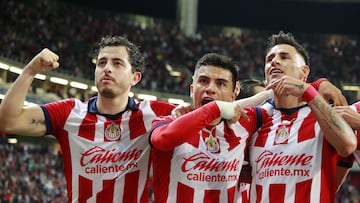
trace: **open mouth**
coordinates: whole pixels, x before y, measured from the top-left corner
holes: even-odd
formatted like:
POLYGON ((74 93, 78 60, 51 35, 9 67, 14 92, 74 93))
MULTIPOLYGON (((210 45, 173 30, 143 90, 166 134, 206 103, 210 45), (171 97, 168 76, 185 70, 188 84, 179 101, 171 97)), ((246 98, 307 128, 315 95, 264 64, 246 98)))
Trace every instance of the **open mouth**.
POLYGON ((271 71, 270 74, 272 75, 284 73, 282 71, 278 69, 275 69, 271 71))
POLYGON ((204 105, 214 100, 215 99, 209 98, 204 98, 201 103, 203 105, 204 105))

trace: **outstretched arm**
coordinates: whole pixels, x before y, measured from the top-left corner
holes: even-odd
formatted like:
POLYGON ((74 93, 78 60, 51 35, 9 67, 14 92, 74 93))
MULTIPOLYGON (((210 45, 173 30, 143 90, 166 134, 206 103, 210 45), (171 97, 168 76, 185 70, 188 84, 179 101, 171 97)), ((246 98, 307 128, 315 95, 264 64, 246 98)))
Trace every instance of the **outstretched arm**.
POLYGON ((51 70, 59 66, 57 55, 48 49, 43 49, 40 53, 35 56, 24 68, 22 72, 9 89, 4 98, 0 106, 0 130, 8 133, 22 135, 30 135, 37 136, 44 135, 46 128, 44 120, 44 115, 41 109, 38 105, 24 107, 24 103, 26 95, 36 74, 43 71, 51 70))
POLYGON ((150 141, 153 147, 157 149, 162 151, 166 151, 170 150, 179 145, 185 142, 190 142, 194 139, 198 139, 198 132, 205 127, 209 125, 215 124, 214 121, 220 121, 219 117, 228 120, 239 120, 240 116, 245 116, 245 112, 241 108, 240 106, 230 102, 217 101, 213 101, 191 112, 181 116, 175 120, 164 119, 160 118, 156 120, 153 124, 153 129, 151 134, 150 141))

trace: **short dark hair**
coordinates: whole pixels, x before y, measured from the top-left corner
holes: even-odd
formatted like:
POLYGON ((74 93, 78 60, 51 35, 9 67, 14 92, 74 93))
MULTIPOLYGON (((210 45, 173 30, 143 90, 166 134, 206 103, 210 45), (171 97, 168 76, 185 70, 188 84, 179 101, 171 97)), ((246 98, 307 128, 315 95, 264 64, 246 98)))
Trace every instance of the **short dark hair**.
POLYGON ((298 43, 294 37, 291 33, 285 33, 282 31, 281 30, 278 34, 274 34, 269 37, 267 42, 267 46, 266 53, 268 53, 272 47, 273 47, 280 44, 287 44, 294 47, 299 54, 304 58, 306 65, 310 66, 310 57, 308 53, 304 47, 298 43))
POLYGON ((240 99, 245 98, 252 96, 256 94, 254 88, 257 86, 266 87, 265 83, 262 81, 255 79, 243 79, 245 80, 240 80, 240 92, 236 99, 240 99))
POLYGON ((233 89, 235 89, 235 85, 238 77, 238 65, 230 58, 224 55, 223 55, 216 53, 208 53, 204 55, 197 61, 195 68, 195 71, 201 67, 201 66, 205 66, 208 65, 220 67, 224 69, 229 70, 232 74, 233 89))
POLYGON ((129 61, 132 67, 132 72, 139 72, 143 73, 145 69, 145 61, 144 57, 140 51, 140 48, 131 42, 126 38, 121 36, 103 36, 98 43, 98 46, 95 50, 95 56, 97 57, 101 49, 102 49, 109 46, 125 46, 127 50, 129 57, 129 61))

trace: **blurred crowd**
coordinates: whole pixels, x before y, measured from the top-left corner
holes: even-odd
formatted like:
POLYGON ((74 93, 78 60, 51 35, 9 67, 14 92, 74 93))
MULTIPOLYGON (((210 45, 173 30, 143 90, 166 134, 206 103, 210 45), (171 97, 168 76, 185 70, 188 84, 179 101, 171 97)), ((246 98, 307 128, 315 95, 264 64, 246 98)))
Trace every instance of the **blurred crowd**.
POLYGON ((63 167, 60 153, 55 152, 53 146, 44 144, 36 143, 8 144, 6 136, 0 136, 0 203, 63 203, 67 202, 66 195, 66 182, 63 173, 63 167))
MULTIPOLYGON (((146 71, 141 83, 136 87, 151 90, 183 94, 188 94, 188 84, 191 79, 184 74, 180 77, 171 77, 165 65, 186 69, 192 71, 197 59, 207 52, 217 52, 231 56, 239 65, 241 73, 241 79, 250 78, 263 78, 263 68, 266 38, 271 32, 243 30, 241 34, 233 34, 224 31, 222 27, 199 25, 197 33, 192 36, 185 35, 173 21, 161 19, 144 20, 140 22, 132 15, 119 13, 114 11, 97 9, 61 1, 39 0, 30 1, 10 0, 0 2, 2 10, 0 14, 0 43, 3 47, 0 51, 0 56, 16 60, 22 63, 26 63, 43 48, 47 47, 55 51, 60 57, 61 68, 57 71, 92 80, 94 65, 91 60, 93 55, 94 45, 102 36, 110 34, 124 35, 140 46, 146 56, 147 64, 146 71)), ((330 35, 307 33, 293 33, 300 41, 305 43, 306 48, 310 51, 312 79, 326 76, 337 84, 342 82, 360 84, 360 55, 359 36, 330 35)))

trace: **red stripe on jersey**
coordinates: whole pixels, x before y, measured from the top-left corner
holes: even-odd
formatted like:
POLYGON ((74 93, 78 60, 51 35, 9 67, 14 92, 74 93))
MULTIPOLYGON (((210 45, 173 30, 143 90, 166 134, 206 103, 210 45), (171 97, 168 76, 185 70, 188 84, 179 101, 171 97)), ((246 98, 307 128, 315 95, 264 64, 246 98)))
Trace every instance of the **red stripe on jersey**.
POLYGON ((236 186, 229 188, 227 194, 228 192, 228 203, 233 203, 234 201, 234 195, 236 190, 236 186))
POLYGON ((270 184, 269 189, 269 203, 283 203, 284 201, 286 186, 286 184, 270 184))
POLYGON ((136 191, 138 190, 138 186, 140 171, 134 171, 134 172, 126 174, 124 185, 124 191, 123 202, 137 202, 138 196, 139 195, 135 195, 134 196, 135 192, 125 192, 128 191, 136 191))
POLYGON ((218 203, 219 201, 220 191, 218 190, 205 190, 204 194, 205 198, 204 199, 204 203, 218 203))
POLYGON ((261 185, 256 185, 256 203, 260 203, 262 200, 262 193, 263 189, 261 185))
POLYGON ((304 119, 298 132, 298 140, 299 144, 300 142, 315 138, 315 126, 316 122, 314 121, 315 119, 314 115, 311 112, 310 115, 305 118, 304 119), (307 130, 302 130, 305 129, 307 130))
POLYGON ((194 196, 194 189, 187 186, 179 182, 177 188, 177 198, 176 202, 184 202, 188 203, 193 202, 194 196))
POLYGON ((224 133, 225 139, 229 145, 228 151, 230 151, 234 148, 240 144, 240 142, 241 138, 236 136, 235 135, 234 131, 232 129, 228 127, 226 123, 225 122, 224 129, 224 133), (235 140, 237 141, 234 141, 235 140))
POLYGON ((263 147, 264 147, 268 138, 269 133, 271 129, 270 127, 271 127, 273 122, 272 121, 272 117, 269 117, 269 119, 271 119, 271 123, 270 121, 267 123, 267 125, 262 126, 260 130, 262 132, 260 133, 259 131, 258 135, 259 134, 256 138, 254 145, 254 146, 263 147))
POLYGON ((97 120, 97 118, 95 114, 87 113, 81 124, 79 128, 79 132, 78 134, 79 136, 89 140, 94 141, 95 137, 95 124, 97 120))
POLYGON ((338 154, 337 152, 331 144, 327 142, 325 136, 324 138, 322 150, 321 177, 321 181, 320 188, 315 188, 320 191, 320 201, 321 203, 334 202, 335 200, 335 193, 336 195, 335 188, 334 179, 336 172, 336 167, 338 158, 338 154))
POLYGON ((129 125, 130 139, 133 139, 138 137, 139 136, 140 136, 147 132, 146 131, 145 125, 143 121, 143 112, 141 111, 134 111, 130 117, 129 125), (141 121, 143 122, 140 122, 141 121))
POLYGON ((241 194, 241 202, 244 203, 249 203, 250 202, 248 192, 249 194, 248 190, 244 190, 246 191, 242 191, 241 194))
MULTIPOLYGON (((89 199, 92 195, 92 181, 84 177, 79 175, 79 184, 78 188, 79 192, 79 197, 78 199, 79 203, 86 203, 87 199, 89 199)), ((67 192, 71 192, 73 191, 69 191, 67 192)))
POLYGON ((311 192, 312 179, 310 179, 305 181, 297 183, 296 186, 295 191, 296 189, 295 196, 295 203, 298 202, 304 202, 302 203, 310 202, 310 194, 311 196, 310 190, 311 192), (300 194, 302 195, 299 195, 300 194))
POLYGON ((103 190, 97 193, 96 197, 96 201, 97 203, 110 202, 108 203, 113 202, 114 188, 115 180, 103 180, 103 190))
POLYGON ((168 187, 170 184, 170 176, 169 176, 171 168, 171 159, 173 152, 174 151, 164 152, 157 151, 154 149, 152 149, 153 163, 152 161, 153 167, 153 172, 154 196, 158 198, 154 201, 157 202, 166 202, 166 198, 168 197, 168 187), (160 181, 161 178, 164 181, 160 181))

